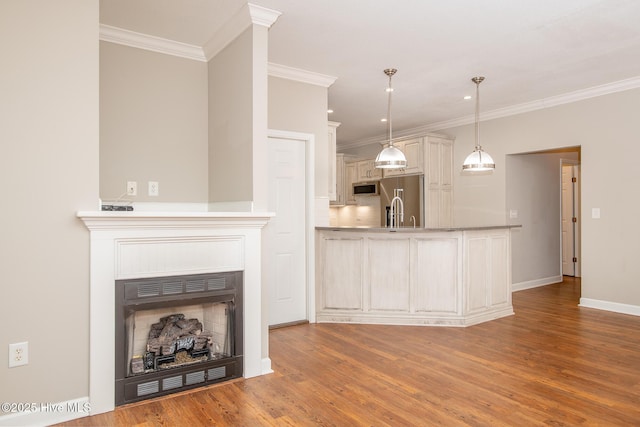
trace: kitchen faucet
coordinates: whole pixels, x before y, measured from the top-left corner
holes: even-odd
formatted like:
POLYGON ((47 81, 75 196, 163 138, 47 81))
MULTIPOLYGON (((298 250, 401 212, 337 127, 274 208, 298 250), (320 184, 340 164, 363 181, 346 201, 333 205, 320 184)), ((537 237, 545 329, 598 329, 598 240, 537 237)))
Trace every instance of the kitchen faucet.
POLYGON ((391 200, 390 223, 391 228, 395 228, 399 227, 404 220, 404 207, 403 200, 397 195, 391 200), (399 213, 395 211, 398 204, 399 206, 399 213))

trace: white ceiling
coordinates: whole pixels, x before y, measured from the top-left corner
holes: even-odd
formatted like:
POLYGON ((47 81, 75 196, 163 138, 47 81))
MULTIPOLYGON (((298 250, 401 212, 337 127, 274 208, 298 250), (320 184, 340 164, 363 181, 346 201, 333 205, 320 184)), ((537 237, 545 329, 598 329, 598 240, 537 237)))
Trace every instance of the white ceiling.
MULTIPOLYGON (((487 77, 480 87, 482 112, 487 112, 624 80, 640 77, 640 0, 454 0, 251 0, 253 4, 283 12, 269 32, 269 62, 338 77, 329 90, 329 106, 335 111, 328 119, 343 123, 337 132, 340 146, 386 133, 386 125, 379 120, 386 115, 387 101, 385 68, 398 68, 393 80, 394 92, 392 117, 395 132, 473 115, 474 101, 463 101, 463 95, 474 95, 475 85, 470 79, 478 74, 487 77)), ((243 6, 245 0, 102 0, 100 4, 100 23, 198 46, 205 45, 221 25, 243 6)))

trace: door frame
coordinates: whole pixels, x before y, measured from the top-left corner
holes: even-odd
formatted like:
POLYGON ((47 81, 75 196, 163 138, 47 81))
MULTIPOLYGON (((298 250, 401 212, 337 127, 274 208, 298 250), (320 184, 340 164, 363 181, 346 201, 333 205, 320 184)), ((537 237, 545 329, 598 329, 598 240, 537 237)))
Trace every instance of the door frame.
POLYGON ((581 171, 580 167, 581 163, 579 160, 567 159, 561 159, 560 162, 560 224, 560 273, 563 274, 563 262, 562 258, 563 250, 562 217, 563 213, 562 210, 563 206, 562 193, 562 168, 565 166, 578 166, 577 186, 574 187, 574 212, 577 216, 578 220, 574 232, 574 236, 575 250, 574 254, 578 260, 575 264, 574 269, 574 277, 581 277, 581 257, 582 253, 581 248, 581 223, 583 219, 581 209, 581 171))
MULTIPOLYGON (((315 189, 315 135, 306 133, 269 129, 267 133, 267 138, 275 138, 300 141, 305 144, 305 247, 306 254, 305 273, 306 302, 307 320, 314 324, 316 319, 315 300, 315 189)), ((268 284, 268 290, 274 289, 272 284, 268 284)))

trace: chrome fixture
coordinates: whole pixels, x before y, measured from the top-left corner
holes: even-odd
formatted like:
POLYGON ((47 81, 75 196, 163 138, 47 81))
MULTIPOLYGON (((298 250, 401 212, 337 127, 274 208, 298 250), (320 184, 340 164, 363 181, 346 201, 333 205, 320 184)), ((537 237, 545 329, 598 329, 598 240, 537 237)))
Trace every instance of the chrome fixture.
POLYGON ((392 134, 391 105, 393 89, 391 83, 392 77, 397 71, 397 69, 385 69, 384 72, 389 78, 388 88, 386 90, 388 93, 388 103, 387 124, 389 139, 388 146, 381 151, 376 158, 374 164, 376 168, 395 169, 405 168, 407 164, 406 158, 403 152, 393 145, 392 134))
POLYGON ((475 146, 474 150, 465 160, 463 164, 463 170, 472 171, 491 171, 495 169, 495 163, 490 155, 484 151, 482 149, 479 142, 479 85, 484 79, 484 77, 474 77, 471 79, 476 85, 476 96, 475 119, 475 146))
POLYGON ((390 228, 397 228, 401 226, 404 221, 404 205, 402 197, 404 190, 402 189, 394 189, 394 197, 391 201, 390 218, 390 228))

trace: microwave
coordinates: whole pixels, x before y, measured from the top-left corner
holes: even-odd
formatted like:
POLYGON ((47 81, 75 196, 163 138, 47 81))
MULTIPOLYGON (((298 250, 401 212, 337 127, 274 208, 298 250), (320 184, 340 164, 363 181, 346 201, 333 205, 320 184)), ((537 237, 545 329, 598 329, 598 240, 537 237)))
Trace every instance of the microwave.
POLYGON ((379 195, 379 181, 373 181, 371 182, 359 183, 354 183, 352 187, 352 191, 354 196, 358 196, 379 195))

